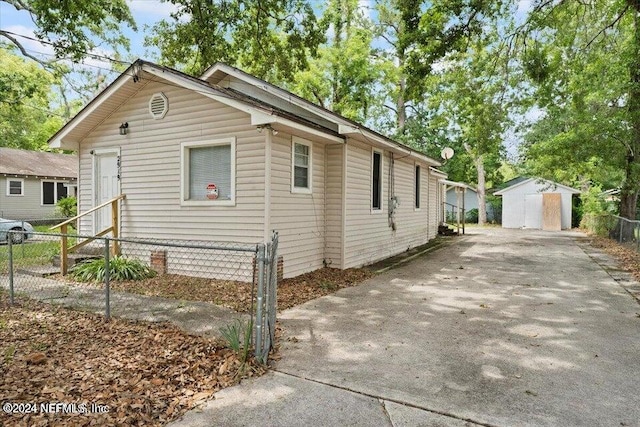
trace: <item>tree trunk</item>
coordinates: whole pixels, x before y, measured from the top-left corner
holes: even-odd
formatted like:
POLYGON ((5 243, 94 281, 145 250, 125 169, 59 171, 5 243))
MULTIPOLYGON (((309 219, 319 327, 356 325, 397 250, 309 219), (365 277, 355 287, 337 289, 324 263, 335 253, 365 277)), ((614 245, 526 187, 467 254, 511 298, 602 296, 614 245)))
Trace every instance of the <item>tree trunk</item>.
POLYGON ((486 224, 487 220, 486 211, 486 177, 484 165, 484 155, 480 155, 475 159, 475 163, 477 171, 477 187, 478 209, 478 224, 482 225, 486 224))
POLYGON ((627 4, 630 6, 634 19, 634 37, 629 66, 631 84, 629 91, 629 101, 628 105, 631 128, 631 135, 628 148, 625 171, 625 179, 621 189, 620 202, 620 215, 629 219, 635 219, 637 214, 637 201, 640 188, 640 0, 627 0, 627 4))
POLYGON ((404 134, 405 130, 406 118, 406 77, 404 68, 405 58, 405 54, 403 50, 397 50, 398 68, 400 71, 398 86, 398 93, 396 101, 397 123, 398 134, 404 134))

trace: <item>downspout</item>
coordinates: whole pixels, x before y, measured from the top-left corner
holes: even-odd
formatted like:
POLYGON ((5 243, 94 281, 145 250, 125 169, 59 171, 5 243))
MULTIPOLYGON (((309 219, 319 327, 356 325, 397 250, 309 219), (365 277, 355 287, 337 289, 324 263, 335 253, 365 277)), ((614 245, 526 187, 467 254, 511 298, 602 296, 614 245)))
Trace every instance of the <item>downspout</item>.
POLYGON ((270 237, 270 219, 271 183, 271 154, 273 134, 271 129, 267 129, 265 133, 265 155, 264 196, 264 233, 263 240, 265 243, 269 241, 270 237))

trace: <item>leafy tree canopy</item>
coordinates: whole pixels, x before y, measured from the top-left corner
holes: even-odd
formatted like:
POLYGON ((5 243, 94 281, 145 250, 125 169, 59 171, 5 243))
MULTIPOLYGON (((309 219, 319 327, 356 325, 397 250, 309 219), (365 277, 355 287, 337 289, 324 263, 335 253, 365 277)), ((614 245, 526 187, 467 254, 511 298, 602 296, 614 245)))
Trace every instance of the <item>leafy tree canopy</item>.
POLYGON ((294 73, 307 67, 308 57, 315 55, 318 45, 324 41, 324 33, 309 2, 302 0, 168 0, 178 7, 178 11, 172 14, 172 19, 161 21, 152 28, 151 35, 146 37, 145 45, 158 47, 160 51, 160 61, 167 66, 176 67, 197 76, 215 62, 220 61, 234 65, 250 73, 275 83, 290 80, 294 73))

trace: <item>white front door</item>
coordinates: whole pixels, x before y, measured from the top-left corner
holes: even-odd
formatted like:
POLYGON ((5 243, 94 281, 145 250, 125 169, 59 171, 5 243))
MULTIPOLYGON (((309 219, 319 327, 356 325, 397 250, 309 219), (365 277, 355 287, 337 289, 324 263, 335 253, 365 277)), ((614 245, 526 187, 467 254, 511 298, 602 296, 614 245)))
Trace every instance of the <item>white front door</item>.
MULTIPOLYGON (((120 194, 118 171, 119 154, 119 150, 96 150, 94 157, 94 206, 100 205, 112 199, 120 194)), ((106 206, 95 212, 94 233, 98 233, 103 230, 111 226, 111 219, 112 215, 110 206, 106 206)))

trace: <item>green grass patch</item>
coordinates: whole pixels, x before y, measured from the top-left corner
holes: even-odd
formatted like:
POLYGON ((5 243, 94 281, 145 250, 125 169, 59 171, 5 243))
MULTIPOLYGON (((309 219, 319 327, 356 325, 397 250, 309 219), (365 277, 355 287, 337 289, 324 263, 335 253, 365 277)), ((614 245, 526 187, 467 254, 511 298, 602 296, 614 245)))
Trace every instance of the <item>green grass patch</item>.
MULTIPOLYGON (((27 242, 22 244, 16 244, 12 245, 13 262, 14 268, 26 267, 40 265, 50 265, 53 257, 60 253, 60 244, 59 240, 36 241, 31 240, 27 240, 27 242)), ((0 272, 4 273, 8 272, 9 246, 5 244, 0 245, 0 272)), ((69 243, 74 245, 74 242, 69 243)))

